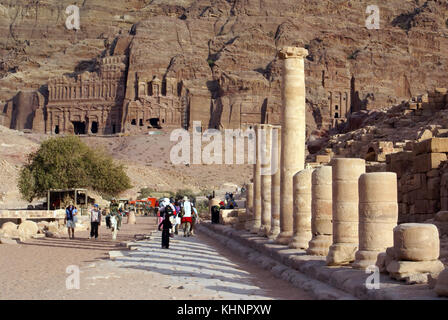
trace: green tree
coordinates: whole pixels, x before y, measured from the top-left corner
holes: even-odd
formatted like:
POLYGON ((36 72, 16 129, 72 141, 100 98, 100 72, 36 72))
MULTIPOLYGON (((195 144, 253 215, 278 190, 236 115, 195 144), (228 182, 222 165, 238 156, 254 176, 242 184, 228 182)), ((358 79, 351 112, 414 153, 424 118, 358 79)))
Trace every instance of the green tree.
POLYGON ((31 201, 35 198, 46 196, 47 190, 52 189, 83 188, 90 188, 106 196, 113 196, 131 187, 130 180, 126 174, 123 165, 117 164, 104 151, 98 150, 93 151, 77 137, 74 136, 51 138, 42 143, 41 148, 28 156, 28 163, 21 169, 18 185, 20 191, 24 199, 31 201))
POLYGON ((190 199, 195 199, 196 197, 196 193, 195 193, 190 189, 179 189, 175 194, 174 198, 175 197, 177 199, 181 199, 185 196, 186 196, 190 199))
POLYGON ((152 196, 155 191, 154 189, 150 188, 141 188, 139 192, 138 191, 139 195, 137 198, 137 200, 146 199, 149 197, 153 197, 152 196))

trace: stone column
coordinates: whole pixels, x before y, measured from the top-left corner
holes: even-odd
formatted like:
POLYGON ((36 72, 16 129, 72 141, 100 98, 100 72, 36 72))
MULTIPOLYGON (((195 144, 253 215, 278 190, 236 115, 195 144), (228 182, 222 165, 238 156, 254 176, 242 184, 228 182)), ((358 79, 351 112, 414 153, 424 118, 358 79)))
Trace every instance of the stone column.
POLYGON ((365 160, 361 159, 347 158, 337 158, 332 161, 332 181, 333 197, 333 243, 330 247, 329 252, 326 259, 327 265, 340 265, 347 264, 355 260, 355 253, 358 248, 358 221, 359 223, 358 212, 359 197, 358 190, 358 180, 361 174, 365 173, 365 160))
POLYGON ((371 265, 376 264, 379 253, 385 252, 387 248, 393 246, 393 230, 397 224, 398 218, 397 178, 394 172, 375 172, 371 173, 362 174, 359 179, 359 249, 355 255, 355 261, 352 267, 360 269, 365 269, 371 265))
POLYGON ((308 244, 312 237, 311 230, 311 185, 313 169, 304 169, 297 173, 293 178, 293 193, 294 197, 293 216, 293 235, 289 244, 289 248, 304 249, 308 248, 308 244))
POLYGON ((281 192, 282 200, 280 204, 280 233, 275 241, 280 244, 288 244, 293 234, 293 176, 299 171, 304 169, 305 157, 305 111, 306 107, 305 98, 305 88, 304 59, 308 53, 307 49, 295 47, 285 47, 279 51, 279 58, 283 60, 282 83, 282 136, 281 169, 281 192))
POLYGON ((272 161, 273 174, 271 177, 271 229, 268 236, 271 239, 275 239, 280 232, 280 202, 281 198, 280 191, 280 179, 281 175, 280 170, 280 164, 281 156, 280 158, 281 148, 281 126, 273 126, 273 138, 275 139, 275 135, 278 136, 276 140, 273 140, 273 146, 271 155, 272 157, 271 163, 272 161))
POLYGON ((322 166, 322 167, 315 169, 312 175, 312 204, 311 208, 312 214, 312 222, 311 220, 313 238, 309 243, 309 247, 306 254, 315 255, 326 256, 332 243, 332 166, 322 166))
POLYGON ((260 148, 261 178, 261 225, 259 230, 258 235, 263 236, 268 236, 271 226, 271 176, 272 172, 271 163, 272 134, 272 126, 268 124, 260 124, 260 142, 261 150, 260 148))
POLYGON ((254 190, 253 183, 248 183, 246 186, 246 219, 245 228, 248 232, 251 229, 253 221, 253 208, 254 202, 253 198, 254 194, 254 190))
POLYGON ((254 188, 253 213, 253 221, 252 226, 250 232, 253 233, 258 233, 261 225, 261 177, 260 173, 261 167, 259 142, 260 138, 259 131, 259 125, 255 125, 256 139, 255 153, 256 153, 254 168, 253 180, 254 188))

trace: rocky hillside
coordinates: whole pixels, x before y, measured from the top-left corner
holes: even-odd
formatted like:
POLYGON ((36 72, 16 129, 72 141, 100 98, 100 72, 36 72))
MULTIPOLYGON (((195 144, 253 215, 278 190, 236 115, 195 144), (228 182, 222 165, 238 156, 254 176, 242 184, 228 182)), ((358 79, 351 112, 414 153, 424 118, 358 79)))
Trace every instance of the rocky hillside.
MULTIPOLYGON (((95 0, 0 0, 0 103, 9 100, 20 90, 32 88, 47 94, 45 85, 50 77, 96 69, 98 58, 110 54, 127 54, 130 58, 126 95, 131 100, 136 94, 136 75, 171 76, 183 81, 189 90, 207 92, 209 101, 198 106, 224 127, 231 126, 236 106, 246 110, 257 109, 268 110, 272 118, 268 122, 277 122, 280 105, 280 66, 276 56, 278 48, 285 45, 299 45, 308 48, 310 54, 306 61, 308 116, 308 134, 315 130, 316 136, 323 134, 335 116, 335 107, 345 103, 354 111, 392 105, 437 87, 448 87, 448 2, 444 0, 391 0, 380 3, 380 30, 368 30, 365 26, 367 6, 373 3, 363 0, 173 0, 125 0, 117 1, 95 0), (65 29, 65 8, 73 3, 80 7, 81 29, 77 31, 65 29), (336 95, 342 104, 334 103, 336 95)), ((336 116, 343 118, 345 114, 341 109, 336 116)))
MULTIPOLYGON (((213 190, 218 191, 224 187, 227 191, 234 191, 234 189, 225 188, 227 182, 240 186, 249 181, 253 173, 251 165, 220 165, 216 164, 210 165, 173 165, 170 160, 170 150, 176 143, 170 141, 170 134, 165 131, 160 131, 160 135, 149 135, 114 137, 81 137, 82 141, 95 150, 104 149, 118 161, 125 165, 127 175, 130 177, 132 188, 122 193, 119 197, 135 199, 142 188, 148 188, 158 191, 173 191, 189 189, 197 193, 209 193, 213 190)), ((26 134, 19 131, 8 129, 0 125, 0 182, 0 209, 9 208, 26 208, 28 203, 21 198, 17 185, 20 170, 27 161, 28 155, 37 150, 42 142, 50 137, 47 135, 30 133, 26 134)), ((37 199, 34 204, 40 203, 37 199)))

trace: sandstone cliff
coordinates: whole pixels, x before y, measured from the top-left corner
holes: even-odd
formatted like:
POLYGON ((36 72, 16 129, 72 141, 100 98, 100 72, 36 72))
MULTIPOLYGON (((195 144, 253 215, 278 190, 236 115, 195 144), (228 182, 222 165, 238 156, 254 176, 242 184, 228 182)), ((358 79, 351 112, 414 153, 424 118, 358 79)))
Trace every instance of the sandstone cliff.
POLYGON ((364 26, 367 17, 366 8, 372 1, 336 0, 275 0, 136 0, 120 1, 90 0, 78 1, 42 0, 0 0, 0 99, 1 105, 21 91, 29 89, 39 90, 44 96, 48 94, 46 84, 52 76, 97 70, 99 58, 112 54, 125 54, 129 56, 129 67, 126 86, 126 100, 135 100, 139 79, 173 77, 182 82, 195 100, 192 107, 203 116, 198 118, 212 127, 236 127, 245 122, 278 122, 281 103, 280 90, 280 66, 275 54, 280 46, 297 45, 307 47, 310 53, 306 63, 308 116, 307 120, 308 134, 315 130, 316 137, 328 129, 335 118, 344 118, 346 112, 376 108, 398 103, 434 88, 448 86, 448 1, 390 0, 380 6, 380 30, 369 30, 364 26), (65 29, 65 8, 73 3, 80 7, 81 29, 77 31, 65 29))

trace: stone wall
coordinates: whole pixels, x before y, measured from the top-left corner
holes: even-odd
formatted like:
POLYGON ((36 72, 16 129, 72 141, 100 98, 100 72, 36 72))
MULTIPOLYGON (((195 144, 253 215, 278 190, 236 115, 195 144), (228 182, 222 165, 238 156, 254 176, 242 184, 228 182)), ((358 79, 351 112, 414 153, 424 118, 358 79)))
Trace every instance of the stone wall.
POLYGON ((420 222, 434 218, 435 214, 444 208, 448 210, 448 195, 445 187, 448 182, 448 174, 446 161, 448 152, 448 138, 431 138, 413 144, 412 151, 404 151, 387 155, 387 171, 391 171, 397 173, 398 183, 399 222, 420 222))

